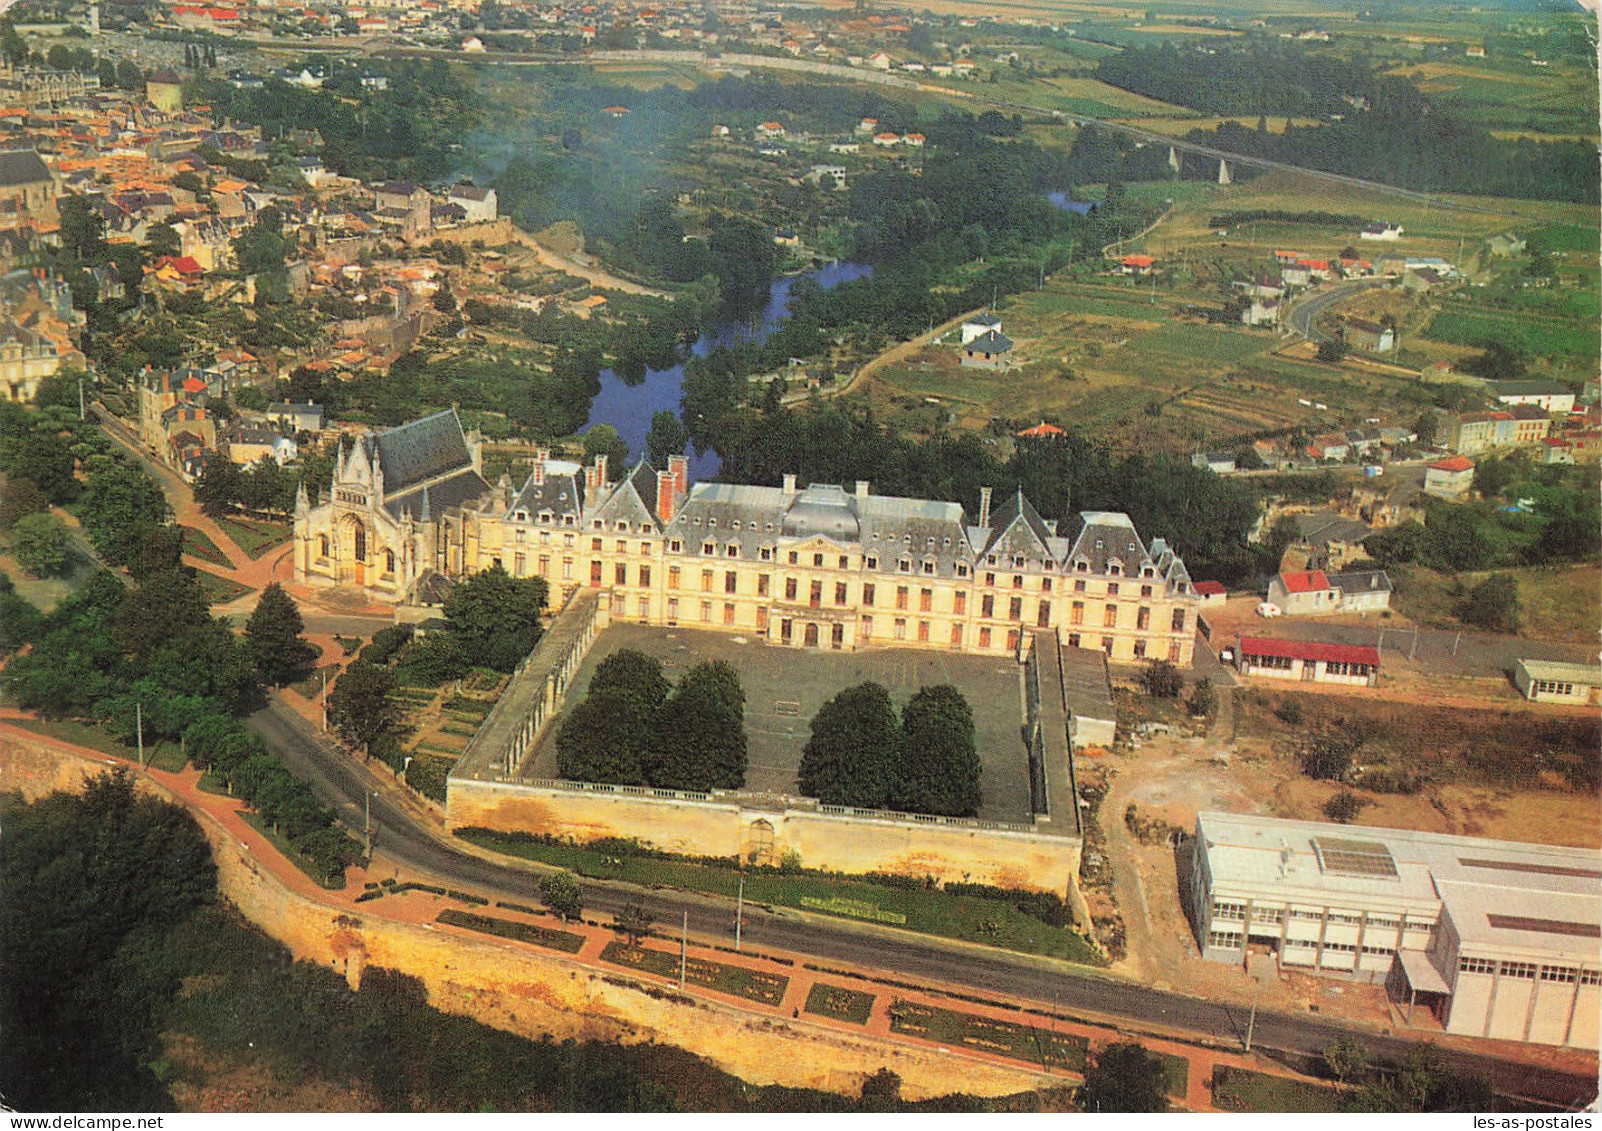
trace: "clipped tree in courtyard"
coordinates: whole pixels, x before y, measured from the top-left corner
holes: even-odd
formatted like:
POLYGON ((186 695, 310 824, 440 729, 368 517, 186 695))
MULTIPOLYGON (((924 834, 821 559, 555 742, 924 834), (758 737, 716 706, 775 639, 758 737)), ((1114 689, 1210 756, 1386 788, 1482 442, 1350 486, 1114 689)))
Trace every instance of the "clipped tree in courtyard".
POLYGON ((798 775, 798 787, 804 795, 818 798, 826 804, 878 809, 890 804, 901 759, 901 733, 888 692, 879 683, 867 682, 841 691, 821 707, 811 723, 811 736, 804 748, 798 775))
POLYGON ((647 784, 646 767, 651 760, 660 710, 671 689, 659 660, 635 650, 623 649, 602 660, 590 682, 586 698, 565 718, 556 739, 559 772, 568 779, 618 784, 647 784))
POLYGON ((719 788, 739 788, 744 782, 748 759, 747 737, 743 723, 744 693, 735 669, 723 660, 700 663, 686 672, 663 705, 660 724, 655 727, 655 745, 646 773, 651 785, 661 788, 701 791, 719 788))
POLYGON ((547 586, 542 578, 513 579, 499 564, 460 583, 445 600, 444 613, 462 656, 469 665, 509 672, 531 651, 544 632, 540 617, 547 604, 547 586))
POLYGON ((966 699, 956 687, 948 684, 921 688, 902 711, 902 751, 901 770, 892 803, 908 811, 953 816, 975 816, 981 804, 981 765, 976 746, 973 713, 966 699))

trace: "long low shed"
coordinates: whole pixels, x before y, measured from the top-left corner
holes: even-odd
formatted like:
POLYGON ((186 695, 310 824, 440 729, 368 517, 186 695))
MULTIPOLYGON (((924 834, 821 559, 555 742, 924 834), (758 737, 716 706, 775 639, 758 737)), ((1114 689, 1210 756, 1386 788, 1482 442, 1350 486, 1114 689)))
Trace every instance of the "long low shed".
POLYGON ((1380 665, 1379 651, 1376 647, 1325 643, 1313 641, 1285 640, 1243 635, 1239 640, 1237 667, 1244 675, 1293 681, 1332 683, 1361 686, 1375 686, 1380 665))

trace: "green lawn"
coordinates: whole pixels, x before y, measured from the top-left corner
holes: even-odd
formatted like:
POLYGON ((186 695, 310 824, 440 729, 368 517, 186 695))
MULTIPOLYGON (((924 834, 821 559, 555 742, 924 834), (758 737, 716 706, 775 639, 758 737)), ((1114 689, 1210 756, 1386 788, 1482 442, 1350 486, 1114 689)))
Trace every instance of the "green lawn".
MULTIPOLYGON (((1087 965, 1103 965, 1097 953, 1083 937, 1065 928, 1054 928, 1002 900, 892 887, 869 882, 807 873, 746 872, 745 901, 804 909, 806 899, 819 902, 809 909, 828 913, 839 907, 858 920, 880 914, 905 916, 904 929, 1051 957, 1087 965)), ((740 874, 736 867, 669 857, 604 852, 582 846, 547 842, 479 829, 463 829, 456 834, 486 848, 563 867, 582 876, 669 887, 736 897, 740 874)))
POLYGON ((1088 1043, 1083 1037, 941 1009, 896 998, 890 1010, 892 1031, 938 1042, 943 1045, 957 1045, 1033 1063, 1083 1072, 1086 1064, 1088 1043))
POLYGON ((1158 1052, 1152 1052, 1163 1064, 1163 1073, 1165 1096, 1182 1099, 1187 1095, 1190 1066, 1190 1060, 1182 1056, 1158 1052))
POLYGON ((243 819, 264 836, 278 852, 321 887, 328 890, 345 890, 346 880, 343 870, 337 878, 330 878, 317 868, 315 864, 293 847, 291 843, 264 821, 258 813, 248 809, 240 811, 243 819))
MULTIPOLYGON (((789 979, 785 976, 690 957, 682 965, 684 982, 775 1007, 782 1001, 789 979)), ((603 950, 602 959, 613 964, 677 980, 681 976, 680 954, 613 941, 603 950)))
POLYGON ((452 909, 445 909, 437 915, 435 921, 471 930, 570 953, 577 953, 584 944, 584 936, 565 931, 452 909))
POLYGON ((1220 1066, 1215 1069, 1212 1085, 1213 1105, 1223 1111, 1262 1113, 1332 1113, 1341 1111, 1340 1094, 1336 1089, 1278 1076, 1274 1076, 1243 1069, 1220 1066))
POLYGON ((810 992, 804 1008, 806 1012, 861 1025, 866 1024, 876 995, 847 989, 818 981, 810 992))
POLYGON ((183 548, 185 553, 225 569, 233 569, 233 564, 224 552, 202 531, 195 527, 180 526, 183 536, 183 548))
POLYGON ((251 591, 249 587, 203 570, 196 570, 199 585, 209 604, 215 605, 228 603, 251 591))
POLYGON ((239 547, 253 559, 259 559, 268 550, 288 540, 292 532, 289 523, 252 519, 226 517, 217 520, 218 524, 239 547))

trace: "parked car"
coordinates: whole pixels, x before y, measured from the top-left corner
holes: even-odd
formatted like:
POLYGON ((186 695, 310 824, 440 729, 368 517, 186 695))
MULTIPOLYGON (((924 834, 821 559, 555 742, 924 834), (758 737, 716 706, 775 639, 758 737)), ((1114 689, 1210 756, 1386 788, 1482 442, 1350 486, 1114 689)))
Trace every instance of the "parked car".
POLYGON ((1233 648, 1226 647, 1220 649, 1218 653, 1218 658, 1221 663, 1228 665, 1233 665, 1235 661, 1235 652, 1233 648))
POLYGON ((1276 604, 1265 601, 1259 603, 1256 608, 1257 615, 1266 618, 1275 618, 1282 615, 1282 611, 1276 604))

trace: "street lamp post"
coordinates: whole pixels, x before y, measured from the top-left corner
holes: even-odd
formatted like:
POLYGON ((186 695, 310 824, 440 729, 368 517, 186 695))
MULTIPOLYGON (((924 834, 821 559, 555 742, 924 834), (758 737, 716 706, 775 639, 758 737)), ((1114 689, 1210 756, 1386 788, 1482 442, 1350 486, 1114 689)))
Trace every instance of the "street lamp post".
POLYGON ((372 851, 371 798, 376 795, 375 791, 364 791, 364 835, 366 855, 371 858, 372 851))
POLYGON ((739 883, 737 895, 737 911, 735 949, 738 953, 741 949, 743 910, 743 891, 744 877, 742 872, 739 876, 739 883))

